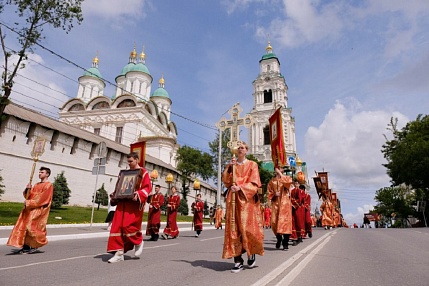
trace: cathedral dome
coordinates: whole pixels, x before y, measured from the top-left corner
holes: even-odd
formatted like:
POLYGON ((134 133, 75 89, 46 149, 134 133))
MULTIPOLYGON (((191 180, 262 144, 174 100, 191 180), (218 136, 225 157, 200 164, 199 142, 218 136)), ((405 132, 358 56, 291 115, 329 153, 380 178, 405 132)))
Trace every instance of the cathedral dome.
POLYGON ((88 69, 84 72, 83 76, 90 76, 95 77, 99 79, 102 79, 102 76, 99 70, 95 67, 92 67, 88 69))
POLYGON ((148 69, 145 64, 144 64, 141 62, 137 63, 139 64, 135 64, 127 71, 129 72, 133 71, 134 72, 140 72, 145 73, 149 75, 151 75, 148 69))
POLYGON ((152 97, 162 97, 169 98, 169 94, 168 93, 163 87, 158 87, 153 93, 151 96, 152 97))

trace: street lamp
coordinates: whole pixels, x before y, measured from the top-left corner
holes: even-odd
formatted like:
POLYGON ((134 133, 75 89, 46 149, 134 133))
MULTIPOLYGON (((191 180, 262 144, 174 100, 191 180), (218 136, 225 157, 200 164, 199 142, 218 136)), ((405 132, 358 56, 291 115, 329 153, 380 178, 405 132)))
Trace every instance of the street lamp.
POLYGON ((168 187, 167 194, 170 195, 170 187, 172 182, 173 184, 174 178, 172 173, 168 173, 166 177, 165 181, 168 185, 168 187))
POLYGON ((154 169, 154 170, 151 171, 150 175, 150 179, 152 183, 152 190, 154 187, 154 181, 155 183, 158 179, 158 175, 159 177, 158 171, 154 169))
POLYGON ((196 193, 195 195, 195 199, 197 196, 198 189, 199 191, 201 187, 200 188, 200 183, 198 179, 197 178, 194 180, 193 187, 196 193))

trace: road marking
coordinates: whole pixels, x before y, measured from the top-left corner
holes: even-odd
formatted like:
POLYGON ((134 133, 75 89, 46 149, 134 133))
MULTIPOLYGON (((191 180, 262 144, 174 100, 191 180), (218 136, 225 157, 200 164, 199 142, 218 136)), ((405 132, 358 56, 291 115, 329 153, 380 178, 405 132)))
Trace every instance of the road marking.
POLYGON ((298 253, 293 256, 274 269, 269 273, 253 284, 251 285, 254 286, 263 286, 268 284, 282 273, 293 264, 303 255, 305 254, 316 245, 323 241, 327 237, 336 233, 338 229, 335 230, 327 233, 302 250, 298 253))
POLYGON ((222 237, 218 237, 203 239, 199 241, 206 241, 216 239, 222 238, 225 236, 220 236, 222 237))
POLYGON ((306 266, 315 256, 324 246, 330 240, 332 236, 329 236, 314 249, 297 265, 279 282, 278 282, 276 286, 290 285, 294 280, 302 271, 306 266))
MULTIPOLYGON (((101 253, 93 255, 80 256, 67 258, 54 260, 26 264, 22 265, 0 268, 0 271, 15 269, 23 268, 28 267, 45 264, 60 262, 78 259, 85 258, 94 258, 94 256, 104 255, 107 253, 103 252, 105 253, 101 253)), ((144 249, 150 249, 173 246, 180 244, 178 243, 174 243, 172 244, 164 245, 148 247, 144 247, 144 249)))

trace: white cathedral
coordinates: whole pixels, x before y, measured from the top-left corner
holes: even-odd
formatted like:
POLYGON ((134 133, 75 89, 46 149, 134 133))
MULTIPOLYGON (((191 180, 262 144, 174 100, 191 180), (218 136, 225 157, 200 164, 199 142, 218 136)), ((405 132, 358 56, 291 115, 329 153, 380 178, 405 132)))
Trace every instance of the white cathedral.
POLYGON ((287 92, 288 88, 285 78, 281 73, 280 68, 280 62, 273 50, 269 41, 265 53, 259 62, 259 73, 257 77, 253 82, 253 107, 250 113, 253 119, 253 122, 248 133, 248 137, 249 153, 254 155, 257 159, 263 162, 263 167, 269 170, 273 170, 273 165, 271 155, 269 118, 277 108, 282 107, 281 111, 282 117, 284 143, 287 156, 297 157, 295 133, 295 120, 292 116, 292 108, 288 107, 288 99, 287 92))
POLYGON ((97 56, 93 59, 92 66, 78 79, 79 85, 76 98, 70 100, 64 104, 59 113, 60 121, 75 126, 125 145, 129 145, 139 140, 146 141, 146 153, 176 168, 176 154, 179 147, 177 143, 177 129, 175 123, 170 120, 170 114, 172 102, 164 86, 165 82, 163 75, 159 81, 159 87, 151 94, 151 86, 153 79, 145 63, 146 55, 142 50, 137 61, 137 53, 135 47, 130 54, 129 61, 115 79, 116 83, 116 90, 114 96, 110 98, 104 94, 105 83, 98 68, 99 60, 97 56))

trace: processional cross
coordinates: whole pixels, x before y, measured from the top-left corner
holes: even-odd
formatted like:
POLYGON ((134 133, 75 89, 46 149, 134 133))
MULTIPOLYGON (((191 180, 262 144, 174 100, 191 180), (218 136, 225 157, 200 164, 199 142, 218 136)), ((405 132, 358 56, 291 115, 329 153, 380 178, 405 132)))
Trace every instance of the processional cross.
MULTIPOLYGON (((246 114, 245 118, 240 118, 239 114, 242 110, 239 103, 237 103, 227 112, 231 115, 232 119, 230 120, 223 118, 217 123, 217 127, 222 131, 230 127, 231 133, 230 140, 227 145, 229 147, 234 158, 238 151, 238 147, 241 145, 242 141, 239 140, 239 127, 242 126, 249 128, 253 122, 251 114, 246 114)), ((236 235, 235 226, 235 194, 233 191, 231 199, 232 209, 234 210, 231 214, 231 223, 232 235, 234 236, 236 235)), ((236 184, 235 171, 235 165, 233 165, 232 176, 232 181, 233 185, 236 184)), ((219 140, 222 139, 220 135, 219 140)))

